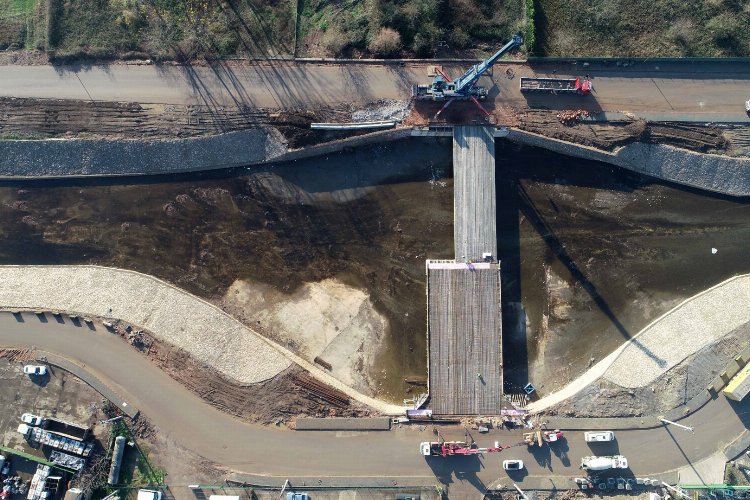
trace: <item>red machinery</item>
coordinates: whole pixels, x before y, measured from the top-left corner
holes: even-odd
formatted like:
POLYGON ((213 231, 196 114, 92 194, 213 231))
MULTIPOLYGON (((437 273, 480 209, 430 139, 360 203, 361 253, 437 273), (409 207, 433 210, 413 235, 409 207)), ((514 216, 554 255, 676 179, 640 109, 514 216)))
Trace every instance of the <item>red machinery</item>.
POLYGON ((480 455, 486 453, 498 453, 512 446, 506 445, 501 445, 496 441, 494 447, 483 448, 477 447, 473 444, 468 444, 465 442, 453 441, 447 442, 442 440, 439 442, 424 442, 420 444, 420 451, 423 456, 439 456, 443 457, 454 456, 480 455))

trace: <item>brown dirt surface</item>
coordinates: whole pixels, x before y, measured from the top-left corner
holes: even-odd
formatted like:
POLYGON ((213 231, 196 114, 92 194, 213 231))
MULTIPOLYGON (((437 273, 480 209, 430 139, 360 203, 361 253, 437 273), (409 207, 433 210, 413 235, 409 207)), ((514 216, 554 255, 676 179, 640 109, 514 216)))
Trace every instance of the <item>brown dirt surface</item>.
POLYGON ((34 349, 25 349, 9 348, 0 349, 0 359, 5 359, 12 362, 23 362, 32 360, 36 359, 34 349))
POLYGON ((695 125, 647 123, 643 121, 629 121, 602 123, 589 122, 575 110, 564 112, 550 110, 526 109, 518 113, 520 129, 554 138, 610 151, 631 142, 644 142, 670 145, 699 152, 722 151, 727 148, 727 142, 721 130, 715 127, 695 125))
POLYGON ((221 133, 245 129, 262 124, 276 126, 288 140, 290 147, 295 148, 348 136, 352 133, 317 131, 310 130, 310 123, 322 121, 350 121, 352 109, 350 105, 307 111, 281 111, 244 107, 229 107, 198 105, 141 104, 132 102, 89 101, 0 97, 0 137, 8 139, 30 139, 88 137, 149 138, 188 137, 221 133))
MULTIPOLYGON (((234 383, 212 368, 198 361, 183 350, 156 339, 150 333, 119 322, 114 325, 115 332, 182 385, 214 407, 248 422, 267 424, 289 422, 298 416, 331 417, 357 417, 370 416, 372 411, 349 399, 346 395, 311 378, 301 368, 293 366, 271 380, 245 386, 234 383)), ((154 430, 149 423, 139 417, 134 423, 133 429, 145 437, 153 436, 154 430)))

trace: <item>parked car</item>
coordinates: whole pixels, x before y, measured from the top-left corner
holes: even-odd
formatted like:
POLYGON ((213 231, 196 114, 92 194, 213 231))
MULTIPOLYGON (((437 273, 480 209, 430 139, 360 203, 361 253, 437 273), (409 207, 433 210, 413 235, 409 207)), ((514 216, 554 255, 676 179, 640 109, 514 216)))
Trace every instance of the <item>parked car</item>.
POLYGON ((21 417, 22 422, 32 426, 38 426, 42 424, 43 418, 39 416, 29 413, 24 413, 21 417))
POLYGON ((523 461, 519 459, 513 459, 509 460, 504 460, 502 465, 504 470, 509 471, 514 471, 523 469, 524 467, 523 461))
POLYGON ((584 434, 585 442, 605 442, 614 441, 615 437, 613 431, 589 431, 584 434))
POLYGON ((625 487, 625 482, 624 478, 618 478, 617 481, 617 489, 619 490, 623 490, 625 487))
POLYGON ((28 375, 34 375, 41 376, 46 375, 47 371, 47 367, 40 365, 25 365, 23 369, 24 373, 28 375))

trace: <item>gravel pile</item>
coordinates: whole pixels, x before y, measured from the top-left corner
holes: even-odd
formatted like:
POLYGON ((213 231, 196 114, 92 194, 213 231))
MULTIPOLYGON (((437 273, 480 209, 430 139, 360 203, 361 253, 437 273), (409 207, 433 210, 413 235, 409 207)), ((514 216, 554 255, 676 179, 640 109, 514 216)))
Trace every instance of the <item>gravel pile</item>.
POLYGON ((639 333, 636 339, 628 345, 605 373, 604 378, 608 381, 625 388, 644 387, 690 356, 745 324, 750 323, 750 308, 745 307, 750 300, 750 274, 730 279, 686 301, 653 322, 639 333))
POLYGON ((409 102, 398 100, 382 100, 368 104, 366 108, 362 110, 358 110, 352 113, 352 122, 382 121, 402 121, 408 114, 409 102))
POLYGON ((30 309, 70 311, 85 315, 117 318, 150 331, 157 338, 184 350, 200 362, 209 365, 229 379, 244 384, 260 382, 271 378, 288 368, 291 362, 263 338, 216 307, 196 297, 153 277, 130 271, 93 266, 2 266, 3 279, 0 288, 0 306, 10 309, 30 309))
POLYGON ((55 177, 75 175, 128 175, 170 173, 225 168, 263 162, 277 157, 287 151, 282 137, 274 128, 258 127, 252 129, 206 137, 170 140, 117 140, 95 139, 8 140, 0 141, 0 176, 15 177, 55 177))

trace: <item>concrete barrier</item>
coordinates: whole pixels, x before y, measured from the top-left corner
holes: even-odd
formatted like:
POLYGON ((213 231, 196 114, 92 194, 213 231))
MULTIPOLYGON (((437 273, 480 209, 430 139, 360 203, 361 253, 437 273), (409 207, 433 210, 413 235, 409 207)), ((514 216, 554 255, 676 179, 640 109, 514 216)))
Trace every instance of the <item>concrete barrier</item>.
POLYGON ((299 431, 388 431, 391 427, 391 419, 388 417, 364 418, 311 418, 303 417, 296 420, 295 429, 299 431))

